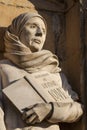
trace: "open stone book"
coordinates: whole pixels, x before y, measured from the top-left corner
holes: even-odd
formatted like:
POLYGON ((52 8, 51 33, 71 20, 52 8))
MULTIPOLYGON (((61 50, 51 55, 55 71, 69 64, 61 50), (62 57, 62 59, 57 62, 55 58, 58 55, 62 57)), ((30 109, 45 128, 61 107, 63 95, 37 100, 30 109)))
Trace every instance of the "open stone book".
POLYGON ((48 72, 42 71, 43 72, 38 72, 31 74, 29 74, 23 78, 22 78, 11 84, 5 88, 4 87, 3 92, 7 97, 17 108, 20 112, 23 112, 23 109, 27 107, 31 106, 38 103, 47 102, 73 102, 73 101, 67 91, 65 91, 62 87, 62 81, 60 76, 59 73, 53 74, 48 72))

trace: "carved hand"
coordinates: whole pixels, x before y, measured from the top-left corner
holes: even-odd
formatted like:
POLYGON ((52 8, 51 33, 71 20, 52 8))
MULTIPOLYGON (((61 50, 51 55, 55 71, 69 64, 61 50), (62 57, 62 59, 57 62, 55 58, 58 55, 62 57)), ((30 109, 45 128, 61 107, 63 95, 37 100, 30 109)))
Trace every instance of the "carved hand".
POLYGON ((23 113, 22 118, 27 124, 33 124, 38 123, 42 121, 48 117, 51 113, 52 107, 50 103, 38 103, 40 104, 36 104, 30 107, 26 108, 25 109, 23 113))

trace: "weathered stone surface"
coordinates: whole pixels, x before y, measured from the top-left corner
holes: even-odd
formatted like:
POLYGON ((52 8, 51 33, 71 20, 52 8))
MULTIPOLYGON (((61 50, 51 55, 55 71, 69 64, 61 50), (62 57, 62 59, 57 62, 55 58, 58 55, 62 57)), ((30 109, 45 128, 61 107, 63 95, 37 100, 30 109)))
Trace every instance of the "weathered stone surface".
MULTIPOLYGON (((81 51, 80 34, 81 30, 80 29, 80 11, 79 2, 74 3, 74 1, 66 0, 68 2, 68 6, 70 10, 66 13, 66 46, 65 44, 66 56, 65 61, 63 61, 62 66, 63 64, 63 69, 66 74, 68 78, 68 80, 72 86, 74 90, 79 93, 80 97, 82 97, 81 94, 82 92, 81 91, 83 86, 81 86, 81 66, 82 62, 81 59, 81 55, 82 51, 81 51)), ((84 124, 82 120, 80 120, 80 121, 74 124, 70 124, 68 125, 68 129, 73 130, 83 130, 84 124)), ((66 126, 66 130, 67 130, 67 126, 64 125, 64 130, 66 126)), ((81 98, 80 100, 82 100, 81 98)))
POLYGON ((28 9, 32 8, 41 9, 53 11, 60 11, 60 12, 64 10, 65 6, 63 3, 56 1, 53 2, 52 0, 38 0, 36 3, 36 0, 0 0, 0 3, 10 6, 15 6, 19 8, 24 8, 22 7, 26 8, 30 8, 28 9))

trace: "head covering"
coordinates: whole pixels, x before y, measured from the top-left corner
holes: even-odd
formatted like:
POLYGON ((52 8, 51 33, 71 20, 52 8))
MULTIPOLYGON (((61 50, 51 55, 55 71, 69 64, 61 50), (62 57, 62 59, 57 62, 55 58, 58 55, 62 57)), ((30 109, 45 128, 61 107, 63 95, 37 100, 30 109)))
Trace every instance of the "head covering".
POLYGON ((5 51, 4 55, 7 59, 11 60, 14 64, 23 69, 29 73, 32 73, 38 71, 43 70, 51 72, 58 72, 60 71, 59 64, 57 57, 49 51, 47 50, 43 50, 36 52, 33 53, 29 48, 30 47, 28 47, 22 43, 19 39, 20 34, 24 26, 27 22, 28 21, 33 17, 40 17, 45 23, 46 26, 46 23, 43 17, 36 13, 25 13, 23 14, 22 14, 15 18, 12 22, 12 24, 8 27, 6 32, 5 33, 4 39, 5 43, 5 51))
POLYGON ((8 27, 8 31, 13 34, 19 37, 22 30, 24 26, 29 20, 30 19, 34 17, 38 17, 42 19, 44 22, 47 30, 47 25, 45 20, 42 16, 37 13, 30 12, 26 12, 26 13, 21 14, 15 18, 13 19, 12 24, 8 27))

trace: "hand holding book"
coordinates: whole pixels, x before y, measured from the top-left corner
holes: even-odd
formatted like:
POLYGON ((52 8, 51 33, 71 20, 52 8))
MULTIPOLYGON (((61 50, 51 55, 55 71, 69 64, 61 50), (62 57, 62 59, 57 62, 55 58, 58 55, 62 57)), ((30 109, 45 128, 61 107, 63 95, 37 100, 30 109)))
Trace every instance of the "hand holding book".
POLYGON ((45 119, 49 117, 47 116, 50 116, 52 111, 52 107, 50 103, 38 103, 40 104, 36 104, 30 107, 25 108, 23 114, 22 119, 28 124, 33 124, 41 122, 45 119))

